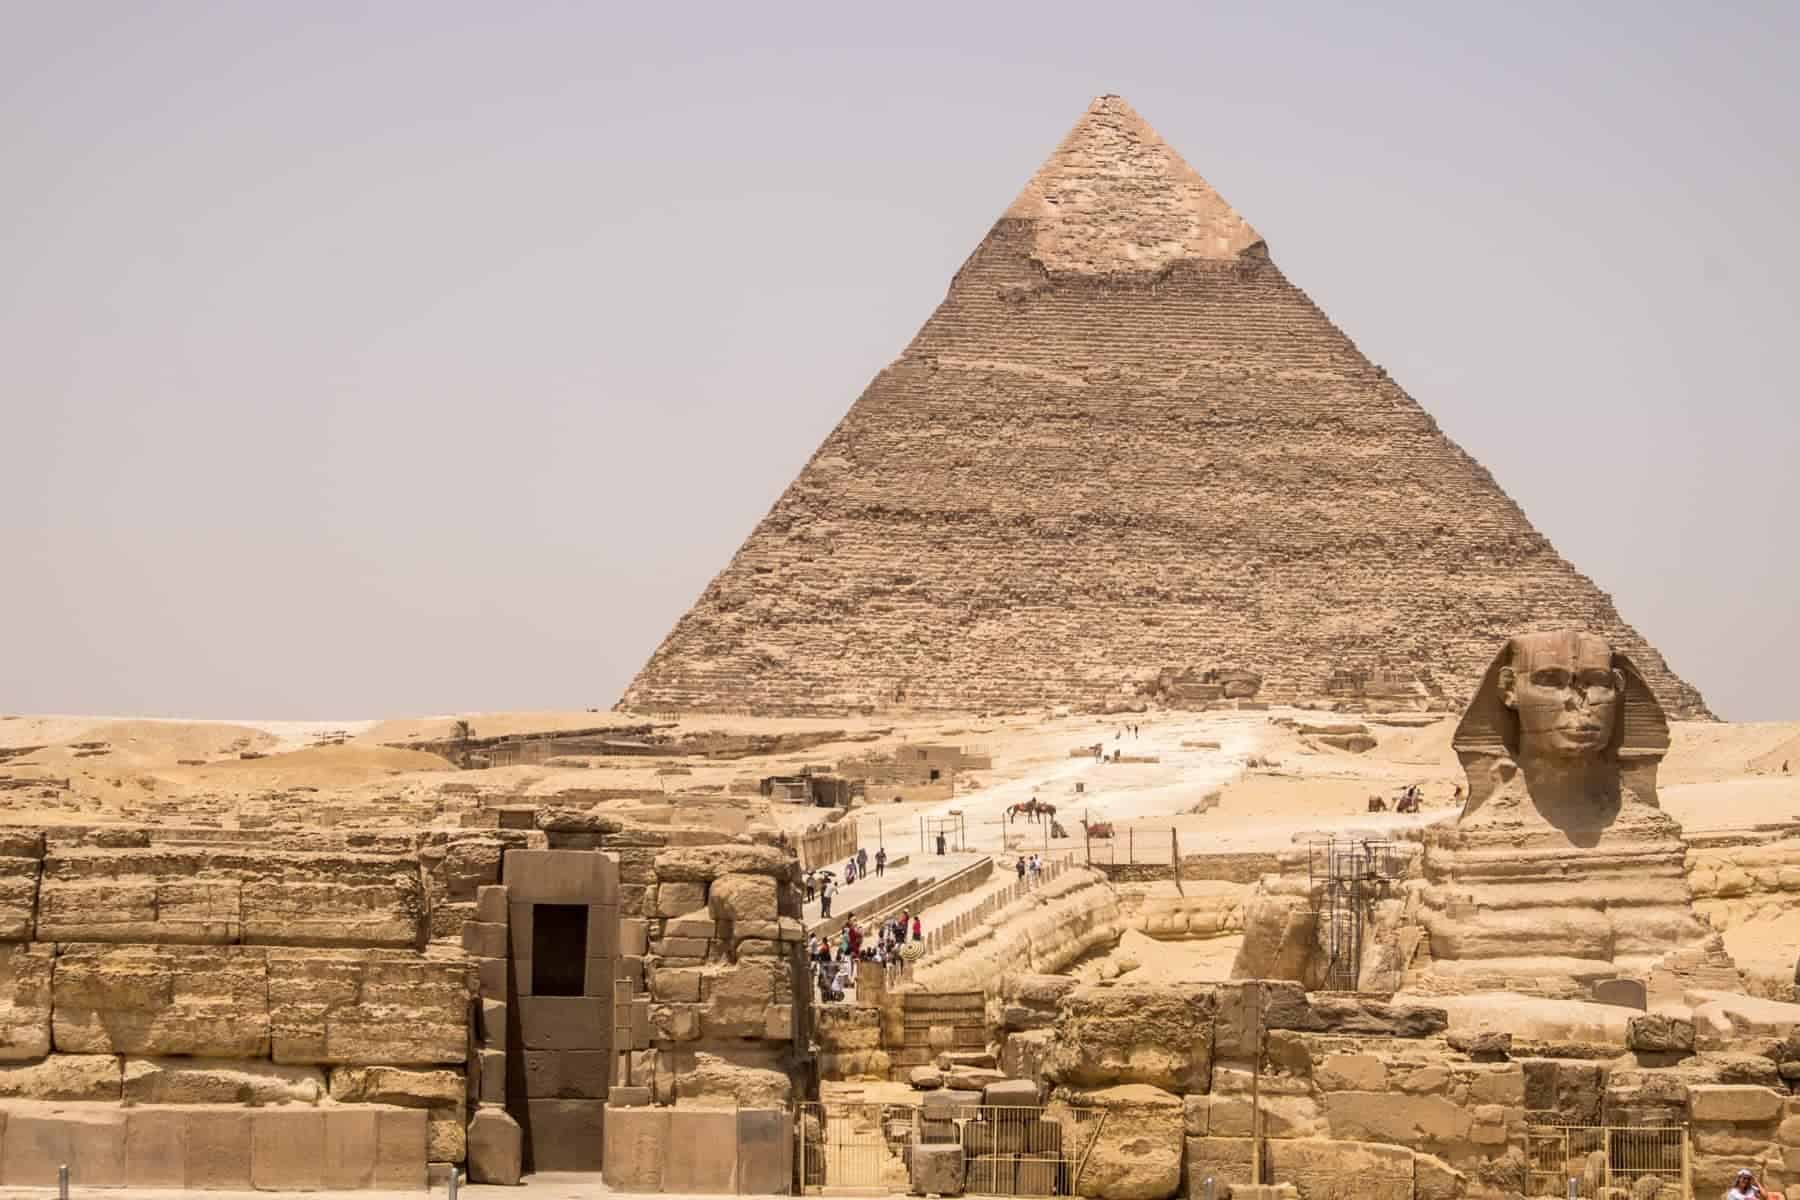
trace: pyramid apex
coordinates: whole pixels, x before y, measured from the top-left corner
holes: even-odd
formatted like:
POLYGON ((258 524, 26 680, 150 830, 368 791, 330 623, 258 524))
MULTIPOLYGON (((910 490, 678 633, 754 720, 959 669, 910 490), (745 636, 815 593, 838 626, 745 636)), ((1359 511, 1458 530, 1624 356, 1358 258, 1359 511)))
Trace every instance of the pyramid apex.
POLYGON ((1004 216, 1033 223, 1034 253, 1049 270, 1088 274, 1155 271, 1184 258, 1232 259, 1262 242, 1261 236, 1119 95, 1099 95, 1009 207, 1004 216))

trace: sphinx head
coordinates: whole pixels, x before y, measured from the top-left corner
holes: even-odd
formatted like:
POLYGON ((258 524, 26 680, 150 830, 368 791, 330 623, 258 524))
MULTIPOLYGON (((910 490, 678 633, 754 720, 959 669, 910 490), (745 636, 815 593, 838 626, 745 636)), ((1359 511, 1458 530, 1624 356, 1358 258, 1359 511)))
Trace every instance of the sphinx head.
POLYGON ((1599 756, 1614 742, 1621 715, 1621 701, 1626 685, 1623 672, 1616 667, 1613 648, 1603 637, 1582 632, 1558 632, 1523 635, 1512 639, 1497 678, 1502 704, 1516 715, 1519 759, 1572 761, 1599 756))

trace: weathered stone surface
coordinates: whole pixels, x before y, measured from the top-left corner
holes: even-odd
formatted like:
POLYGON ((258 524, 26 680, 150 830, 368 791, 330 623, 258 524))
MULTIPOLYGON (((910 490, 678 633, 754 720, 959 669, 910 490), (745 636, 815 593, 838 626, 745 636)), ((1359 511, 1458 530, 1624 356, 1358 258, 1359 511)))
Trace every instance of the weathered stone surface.
POLYGON ((467 1134, 467 1156, 469 1175, 472 1182, 505 1185, 518 1185, 522 1171, 522 1133, 516 1121, 502 1109, 483 1105, 469 1123, 467 1134))
POLYGON ((702 993, 705 1009, 703 1025, 707 1037, 760 1037, 765 1029, 767 1008, 779 1000, 781 978, 786 966, 778 960, 751 959, 742 961, 730 967, 708 969, 702 981, 702 993))
POLYGON ((1457 1146, 1468 1141, 1473 1114, 1464 1106, 1442 1096, 1359 1092, 1334 1092, 1324 1097, 1332 1137, 1340 1140, 1390 1143, 1412 1147, 1457 1146))
POLYGON ((53 982, 53 1031, 55 1048, 62 1052, 255 1058, 267 1056, 269 1048, 269 975, 264 951, 255 948, 219 947, 81 945, 66 947, 57 960, 53 982))
POLYGON ((1688 1088, 1689 1113, 1694 1121, 1769 1122, 1778 1120, 1784 1111, 1782 1094, 1769 1088, 1741 1085, 1718 1085, 1696 1084, 1688 1088))
POLYGON ((51 1045, 51 994, 52 960, 50 947, 19 944, 0 945, 0 1062, 37 1058, 49 1053, 51 1045))
POLYGON ((1183 1155, 1183 1107, 1181 1098, 1159 1088, 1141 1084, 1132 1084, 1081 1092, 1059 1090, 1045 1112, 1045 1118, 1074 1127, 1073 1107, 1098 1107, 1109 1114, 1090 1152, 1085 1171, 1075 1185, 1077 1193, 1103 1200, 1162 1200, 1175 1194, 1181 1178, 1183 1155))
POLYGON ((1411 1150, 1396 1146, 1337 1140, 1271 1138, 1265 1143, 1271 1177, 1293 1185, 1302 1198, 1316 1198, 1354 1195, 1359 1200, 1414 1200, 1414 1156, 1411 1150))
POLYGON ((912 1149, 910 1189, 914 1194, 952 1196, 963 1193, 965 1165, 963 1147, 957 1143, 915 1145, 912 1149))
POLYGON ((117 1108, 31 1105, 7 1112, 0 1130, 0 1165, 7 1185, 40 1188, 55 1188, 60 1165, 80 1163, 86 1187, 118 1187, 126 1183, 126 1114, 117 1108))
POLYGON ((746 922, 775 922, 778 918, 777 881, 767 875, 727 874, 716 878, 709 887, 708 896, 712 916, 721 921, 746 922))
POLYGON ((282 1065, 262 1060, 229 1061, 212 1059, 131 1057, 124 1060, 123 1097, 139 1104, 251 1104, 315 1103, 327 1093, 324 1073, 315 1067, 282 1065))
POLYGON ((1499 1031, 1453 1031, 1446 1035, 1446 1042, 1450 1048, 1480 1060, 1497 1061, 1505 1058, 1510 1054, 1513 1034, 1499 1031))
POLYGON ((661 883, 673 881, 708 882, 725 875, 754 875, 786 880, 798 870, 797 859, 790 853, 775 847, 751 844, 726 843, 721 845, 672 847, 657 854, 655 861, 655 871, 661 883))
POLYGON ((258 1109, 251 1116, 251 1183, 257 1190, 278 1191, 312 1191, 323 1187, 326 1164, 326 1113, 319 1109, 291 1107, 258 1109))
POLYGON ((334 1066, 329 1077, 331 1098, 341 1103, 368 1103, 428 1109, 427 1156, 433 1162, 459 1162, 465 1154, 465 1107, 467 1086, 464 1077, 455 1070, 420 1070, 381 1066, 334 1066))
POLYGON ((271 949, 268 953, 268 1004, 274 1015, 272 1035, 274 1059, 287 1063, 422 1065, 461 1063, 466 1059, 470 990, 468 972, 461 962, 379 951, 271 949))
POLYGON ((99 1054, 58 1054, 33 1062, 17 1062, 0 1065, 0 1097, 26 1099, 72 1101, 118 1101, 121 1097, 121 1060, 111 1055, 99 1054))
POLYGON ((663 1107, 626 1107, 608 1105, 604 1119, 605 1178, 610 1187, 619 1191, 653 1193, 662 1191, 665 1165, 671 1149, 669 1142, 671 1109, 663 1107))
POLYGON ((1000 1067, 1008 1076, 1034 1079, 1044 1077, 1055 1035, 1053 1030, 1045 1029, 1010 1033, 1001 1047, 1000 1067))
POLYGON ((1464 1174, 1454 1169, 1438 1157, 1418 1151, 1414 1156, 1414 1200, 1460 1200, 1467 1192, 1467 1180, 1464 1174))
POLYGON ((912 1087, 921 1090, 930 1090, 942 1087, 945 1080, 944 1074, 933 1065, 928 1065, 913 1068, 910 1072, 909 1081, 912 1087))
POLYGON ((1694 1050, 1696 1031, 1692 1021, 1662 1014, 1646 1014, 1631 1018, 1628 1027, 1627 1046, 1634 1051, 1656 1053, 1690 1053, 1694 1050))
POLYGON ((1213 1005, 1211 992, 1203 988, 1174 986, 1088 987, 1072 992, 1064 999, 1045 1071, 1053 1081, 1076 1086, 1099 1086, 1111 1083, 1142 1083, 1179 1092, 1204 1092, 1210 1085, 1213 1043, 1213 1005))
POLYGON ((1381 1058, 1372 1054, 1331 1054, 1326 1056, 1315 1066, 1314 1079, 1321 1092, 1348 1091, 1380 1092, 1387 1089, 1387 1068, 1381 1058))
POLYGON ((1189 1200, 1203 1200, 1205 1180, 1212 1179, 1215 1185, 1215 1197, 1227 1197, 1239 1186, 1249 1184, 1253 1171, 1253 1150, 1251 1140, 1246 1137, 1217 1137, 1195 1136, 1185 1138, 1184 1148, 1189 1200))

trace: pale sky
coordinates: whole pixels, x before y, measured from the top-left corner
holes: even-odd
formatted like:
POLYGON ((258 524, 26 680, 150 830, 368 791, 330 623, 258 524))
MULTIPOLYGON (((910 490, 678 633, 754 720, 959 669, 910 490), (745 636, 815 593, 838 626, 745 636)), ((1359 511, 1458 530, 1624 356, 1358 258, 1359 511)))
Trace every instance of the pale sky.
POLYGON ((607 707, 877 371, 899 352, 942 297, 952 274, 1095 94, 1121 93, 1266 237, 1276 263, 1500 481, 1536 524, 1729 719, 1800 719, 1800 428, 1794 384, 1800 301, 1800 4, 1082 4, 729 5, 0 3, 0 438, 0 711, 325 719, 497 709, 607 707))

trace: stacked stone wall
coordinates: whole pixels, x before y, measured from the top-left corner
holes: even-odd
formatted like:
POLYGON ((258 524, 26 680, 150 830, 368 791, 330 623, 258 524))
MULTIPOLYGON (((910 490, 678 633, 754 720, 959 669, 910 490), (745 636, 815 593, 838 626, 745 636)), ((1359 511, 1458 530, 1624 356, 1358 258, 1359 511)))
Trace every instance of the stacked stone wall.
MULTIPOLYGON (((258 831, 63 825, 45 829, 13 826, 0 836, 0 1184, 54 1185, 57 1165, 68 1163, 82 1186, 213 1188, 420 1188, 430 1163, 462 1163, 470 1095, 470 1010, 478 979, 459 949, 463 906, 481 885, 498 882, 500 836, 357 832, 297 834, 275 850, 258 831)), ((542 834, 507 834, 524 843, 542 834)))

